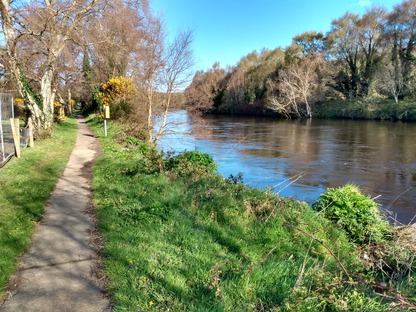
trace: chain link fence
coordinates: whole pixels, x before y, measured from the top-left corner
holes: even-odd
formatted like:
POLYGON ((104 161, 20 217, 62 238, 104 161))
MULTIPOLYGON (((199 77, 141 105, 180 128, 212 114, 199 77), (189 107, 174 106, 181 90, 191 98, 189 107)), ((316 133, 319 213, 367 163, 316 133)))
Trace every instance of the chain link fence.
POLYGON ((0 168, 15 154, 12 127, 10 119, 14 118, 13 95, 9 94, 0 93, 0 168))

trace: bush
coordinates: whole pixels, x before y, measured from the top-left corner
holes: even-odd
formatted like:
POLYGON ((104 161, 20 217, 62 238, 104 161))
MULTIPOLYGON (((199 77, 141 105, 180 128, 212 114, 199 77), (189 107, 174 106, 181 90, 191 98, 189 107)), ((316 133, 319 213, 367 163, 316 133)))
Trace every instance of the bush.
POLYGON ((350 184, 348 184, 343 187, 335 188, 330 188, 323 194, 311 205, 314 210, 322 212, 325 217, 332 221, 345 230, 350 240, 355 243, 362 244, 373 242, 378 242, 386 237, 386 235, 390 232, 391 228, 389 224, 382 216, 379 209, 379 205, 372 199, 362 194, 358 186, 350 184))
POLYGON ((133 83, 132 79, 127 78, 122 76, 118 76, 111 79, 101 86, 100 91, 98 94, 99 100, 103 105, 110 106, 111 110, 111 115, 113 119, 116 119, 129 116, 133 111, 133 105, 134 95, 136 91, 133 83))
POLYGON ((217 171, 217 166, 213 159, 211 155, 197 151, 184 151, 178 155, 170 158, 166 162, 166 170, 174 170, 181 176, 188 176, 196 174, 211 173, 217 171))

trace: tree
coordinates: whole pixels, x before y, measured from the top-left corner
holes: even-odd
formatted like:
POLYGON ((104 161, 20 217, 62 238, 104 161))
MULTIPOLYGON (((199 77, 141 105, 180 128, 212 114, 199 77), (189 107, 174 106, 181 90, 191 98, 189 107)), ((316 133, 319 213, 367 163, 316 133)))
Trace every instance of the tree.
POLYGON ((140 70, 135 76, 136 80, 139 84, 139 89, 144 92, 145 102, 145 111, 147 114, 147 139, 149 143, 153 144, 155 96, 156 89, 160 82, 163 65, 163 55, 165 47, 164 45, 165 41, 163 25, 162 20, 148 12, 145 17, 144 22, 146 31, 143 37, 142 54, 138 63, 140 70))
MULTIPOLYGON (((360 77, 362 68, 360 47, 358 43, 358 29, 357 25, 359 20, 359 16, 351 13, 346 13, 345 15, 338 19, 332 21, 332 26, 330 31, 327 35, 327 50, 334 58, 340 60, 342 64, 346 64, 346 71, 348 74, 348 79, 344 84, 343 88, 349 97, 357 97, 362 94, 360 77)), ((343 74, 341 70, 339 74, 343 74)))
POLYGON ((361 17, 355 14, 347 13, 340 18, 333 21, 331 30, 327 35, 327 50, 331 59, 337 59, 339 66, 339 70, 336 79, 338 89, 348 96, 354 98, 368 96, 374 84, 378 69, 386 52, 385 28, 387 15, 386 9, 379 6, 374 6, 361 17))
POLYGON ((1 24, 5 39, 5 56, 4 60, 7 64, 12 76, 16 82, 20 93, 26 101, 33 118, 35 128, 40 129, 43 123, 44 117, 40 108, 41 104, 36 95, 30 87, 21 70, 20 67, 17 49, 17 35, 13 21, 13 8, 11 8, 11 0, 0 0, 0 6, 1 24))
POLYGON ((295 36, 292 40, 292 44, 287 48, 285 52, 286 56, 286 60, 290 62, 291 58, 300 58, 304 56, 313 57, 318 55, 322 55, 324 51, 325 38, 322 32, 308 31, 301 34, 295 36))
POLYGON ((394 98, 395 102, 398 103, 400 98, 404 93, 404 84, 402 75, 397 73, 397 67, 393 65, 393 63, 387 60, 388 61, 384 61, 377 72, 377 88, 380 93, 390 95, 394 98))
POLYGON ((190 85, 185 90, 185 94, 187 107, 191 114, 196 115, 201 115, 212 112, 216 109, 218 109, 221 101, 216 102, 216 100, 225 90, 224 80, 226 76, 226 73, 224 69, 220 68, 219 63, 215 63, 207 72, 201 71, 196 72, 190 85))
POLYGON ((312 106, 319 97, 319 94, 323 92, 318 73, 318 69, 323 65, 322 59, 318 58, 305 57, 288 65, 279 72, 279 77, 277 82, 269 81, 272 94, 269 95, 269 108, 287 116, 295 115, 297 117, 312 117, 312 106), (273 94, 277 92, 277 95, 273 94))
POLYGON ((84 21, 97 7, 99 0, 68 1, 54 1, 46 0, 42 2, 13 2, 14 6, 10 0, 0 0, 1 21, 6 43, 7 57, 8 64, 14 78, 18 84, 19 91, 25 99, 34 119, 34 125, 38 131, 51 129, 53 121, 53 116, 55 92, 53 87, 58 59, 66 44, 79 29, 84 21), (24 63, 19 52, 20 44, 27 45, 36 53, 32 54, 36 59, 37 64, 35 68, 38 72, 32 77, 36 78, 39 85, 40 94, 39 98, 31 85, 30 85, 26 75, 22 70, 24 63))
MULTIPOLYGON (((76 85, 81 90, 78 92, 84 110, 93 110, 98 108, 100 100, 99 95, 100 87, 105 83, 111 79, 118 76, 133 78, 135 85, 138 80, 139 73, 142 69, 140 57, 143 55, 143 39, 146 32, 144 20, 145 15, 150 13, 147 0, 115 0, 108 3, 105 10, 94 19, 87 22, 82 37, 78 37, 76 41, 82 50, 78 60, 82 73, 82 77, 78 80, 76 85)), ((134 118, 138 118, 137 114, 134 118)), ((134 116, 129 116, 130 119, 134 116)))
POLYGON ((393 12, 389 13, 386 29, 386 36, 390 43, 391 51, 391 64, 393 72, 392 78, 395 85, 395 90, 403 90, 403 94, 412 94, 414 90, 414 81, 416 62, 415 52, 416 36, 416 0, 406 0, 394 7, 393 12))
POLYGON ((281 68, 284 62, 284 53, 282 49, 277 48, 272 50, 262 49, 260 52, 254 51, 243 57, 241 59, 237 66, 231 68, 228 72, 226 80, 226 88, 223 96, 224 110, 232 113, 243 112, 257 113, 264 110, 264 104, 267 99, 268 84, 267 81, 275 76, 279 68, 281 68))
POLYGON ((101 84, 116 76, 134 76, 134 72, 142 69, 138 66, 134 66, 139 64, 141 54, 143 53, 143 43, 142 41, 146 34, 145 17, 150 15, 147 0, 133 1, 114 0, 108 6, 101 16, 90 23, 86 33, 86 38, 83 42, 87 48, 92 70, 91 76, 100 84, 101 84))
POLYGON ((193 54, 191 48, 192 38, 193 32, 188 30, 179 32, 177 36, 174 38, 173 42, 167 45, 163 58, 163 67, 161 75, 161 84, 164 89, 165 97, 162 102, 163 116, 156 135, 153 139, 153 143, 156 143, 163 133, 167 122, 167 117, 173 94, 176 92, 181 91, 185 84, 189 83, 190 77, 190 69, 193 65, 193 54))
POLYGON ((293 43, 297 45, 302 47, 302 51, 305 55, 314 56, 317 54, 321 54, 323 52, 324 44, 324 36, 322 32, 310 31, 308 31, 294 37, 293 39, 293 43))
POLYGON ((367 95, 375 76, 375 74, 382 59, 383 53, 385 49, 384 30, 387 12, 385 8, 376 6, 371 9, 357 22, 358 30, 358 41, 360 49, 364 56, 363 60, 364 62, 361 83, 364 95, 367 95))

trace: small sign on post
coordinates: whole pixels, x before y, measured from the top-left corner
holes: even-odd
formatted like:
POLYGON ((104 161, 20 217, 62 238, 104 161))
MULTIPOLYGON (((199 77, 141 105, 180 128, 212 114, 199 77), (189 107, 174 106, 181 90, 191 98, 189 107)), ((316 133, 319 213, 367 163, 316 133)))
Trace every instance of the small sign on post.
POLYGON ((110 119, 110 110, 109 106, 105 105, 103 105, 104 117, 104 134, 106 138, 107 134, 107 119, 110 119))

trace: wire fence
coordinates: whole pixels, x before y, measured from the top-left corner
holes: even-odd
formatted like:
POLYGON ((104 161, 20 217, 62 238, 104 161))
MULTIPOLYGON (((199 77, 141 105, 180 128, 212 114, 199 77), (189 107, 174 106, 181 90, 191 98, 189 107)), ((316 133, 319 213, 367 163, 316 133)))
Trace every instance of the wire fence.
POLYGON ((12 127, 10 119, 14 118, 13 97, 11 94, 0 93, 0 168, 15 154, 12 127))

